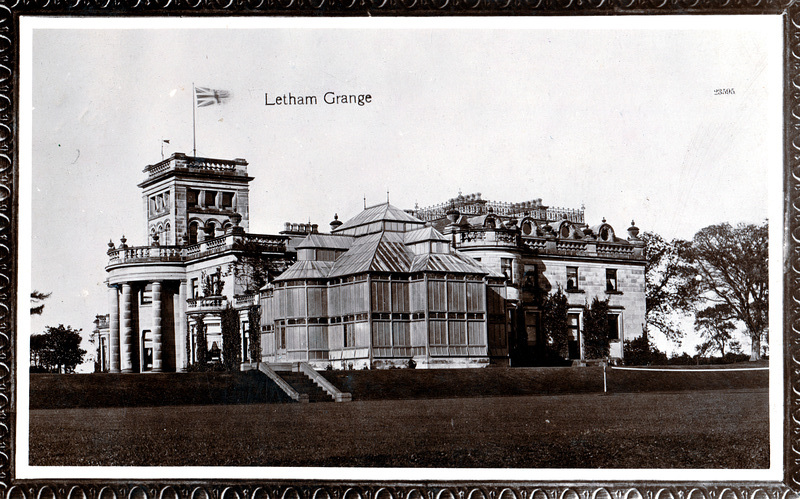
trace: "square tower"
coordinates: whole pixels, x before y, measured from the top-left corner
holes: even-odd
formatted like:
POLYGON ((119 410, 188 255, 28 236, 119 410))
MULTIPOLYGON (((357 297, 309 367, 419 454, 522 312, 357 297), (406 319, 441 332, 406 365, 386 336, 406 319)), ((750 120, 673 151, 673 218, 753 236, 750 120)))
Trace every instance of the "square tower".
POLYGON ((238 225, 245 231, 249 231, 249 183, 254 178, 247 175, 247 161, 240 158, 229 160, 187 156, 182 153, 174 153, 170 157, 143 170, 148 178, 138 185, 142 190, 148 244, 153 244, 157 236, 159 245, 172 246, 194 244, 207 238, 222 235, 227 229, 236 224, 235 219, 241 217, 238 225))

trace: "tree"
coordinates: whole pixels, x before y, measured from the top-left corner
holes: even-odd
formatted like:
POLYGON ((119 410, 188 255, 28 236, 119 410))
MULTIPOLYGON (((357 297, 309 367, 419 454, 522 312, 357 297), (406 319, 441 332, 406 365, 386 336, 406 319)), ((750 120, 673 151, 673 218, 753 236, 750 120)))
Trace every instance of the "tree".
POLYGON ((731 317, 743 323, 751 339, 751 361, 761 360, 761 342, 768 340, 768 222, 761 224, 740 224, 734 227, 727 223, 713 225, 700 230, 694 237, 686 258, 697 274, 691 281, 695 289, 687 296, 696 303, 708 302, 713 306, 724 306, 729 308, 731 317))
POLYGON ((666 363, 667 356, 650 343, 646 327, 643 327, 642 335, 631 340, 625 340, 623 348, 624 350, 624 360, 626 365, 646 365, 666 363))
POLYGON ((80 329, 76 330, 62 324, 57 327, 47 327, 44 334, 43 347, 40 351, 41 363, 46 367, 52 369, 59 373, 63 372, 66 373, 74 372, 75 367, 82 362, 87 351, 80 348, 81 340, 80 329))
POLYGON ((608 333, 609 328, 608 319, 608 300, 601 300, 597 297, 594 297, 591 306, 586 308, 584 315, 584 351, 587 358, 592 359, 601 359, 607 357, 610 349, 608 333))
POLYGON ((239 314, 229 303, 221 312, 222 352, 222 359, 225 370, 231 372, 238 371, 241 360, 241 340, 239 332, 239 314))
POLYGON ((542 324, 546 347, 550 354, 554 355, 561 358, 566 358, 569 356, 568 345, 568 299, 559 286, 556 292, 549 295, 543 298, 542 309, 542 324))
POLYGON ((47 335, 39 333, 41 334, 32 334, 30 337, 31 368, 35 368, 39 372, 50 372, 51 366, 45 364, 46 356, 43 354, 47 347, 47 335))
POLYGON ((269 244, 247 239, 235 241, 233 249, 239 252, 237 259, 233 266, 234 281, 238 289, 243 293, 255 292, 278 276, 292 264, 290 260, 282 258, 276 259, 274 255, 276 249, 269 244))
POLYGON ((249 351, 251 362, 260 362, 262 354, 260 326, 260 306, 254 305, 248 309, 248 330, 250 342, 249 345, 249 351))
POLYGON ((45 304, 39 302, 41 302, 46 299, 50 297, 51 293, 43 293, 33 289, 30 296, 31 302, 30 315, 42 315, 45 304))
POLYGON ((684 257, 691 244, 686 241, 676 240, 668 242, 659 235, 651 232, 643 232, 640 237, 645 241, 645 277, 646 321, 647 327, 659 332, 671 341, 679 345, 684 334, 679 325, 678 316, 691 308, 690 292, 691 280, 695 272, 684 257))
POLYGON ((695 328, 709 344, 705 346, 704 354, 707 352, 719 351, 721 356, 725 357, 725 350, 732 337, 736 327, 733 321, 735 317, 728 306, 724 304, 720 304, 698 311, 695 317, 695 328))

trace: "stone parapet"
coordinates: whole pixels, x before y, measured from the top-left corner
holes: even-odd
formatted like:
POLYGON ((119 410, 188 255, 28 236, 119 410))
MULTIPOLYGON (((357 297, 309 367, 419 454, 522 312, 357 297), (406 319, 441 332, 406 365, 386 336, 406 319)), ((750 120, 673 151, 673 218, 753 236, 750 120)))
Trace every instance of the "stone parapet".
POLYGON ((194 244, 182 246, 134 246, 130 247, 123 245, 117 248, 112 248, 107 251, 109 259, 106 269, 107 270, 123 265, 166 262, 186 262, 212 255, 244 248, 246 246, 252 245, 260 247, 262 251, 280 253, 286 251, 289 237, 280 235, 243 234, 234 232, 194 244))

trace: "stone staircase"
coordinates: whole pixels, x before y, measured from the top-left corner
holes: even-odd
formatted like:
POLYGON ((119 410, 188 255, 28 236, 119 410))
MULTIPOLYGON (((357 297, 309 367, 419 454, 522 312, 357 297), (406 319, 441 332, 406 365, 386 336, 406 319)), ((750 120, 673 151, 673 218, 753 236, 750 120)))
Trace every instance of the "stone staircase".
POLYGON ((245 371, 252 370, 258 370, 271 379, 276 388, 281 391, 292 400, 302 403, 315 402, 349 402, 353 399, 351 393, 343 392, 315 370, 307 362, 285 363, 241 363, 241 370, 245 371))
POLYGON ((308 395, 308 402, 331 402, 335 399, 319 386, 312 381, 304 372, 284 372, 279 373, 281 377, 295 389, 298 393, 308 395))

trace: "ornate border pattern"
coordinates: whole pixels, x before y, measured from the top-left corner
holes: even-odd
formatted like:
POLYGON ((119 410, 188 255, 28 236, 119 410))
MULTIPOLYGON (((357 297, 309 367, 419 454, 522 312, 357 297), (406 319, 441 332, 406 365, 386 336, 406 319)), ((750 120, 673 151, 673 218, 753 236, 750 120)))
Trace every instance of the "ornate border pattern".
POLYGON ((800 499, 800 421, 800 8, 791 0, 0 0, 0 490, 7 499, 800 499), (785 167, 785 224, 784 345, 786 381, 785 400, 784 456, 786 465, 783 483, 711 485, 693 483, 569 484, 526 484, 491 485, 458 483, 303 483, 179 482, 139 483, 84 481, 48 483, 15 479, 13 458, 15 382, 16 264, 17 181, 16 117, 17 113, 18 15, 362 15, 576 15, 646 14, 782 14, 785 21, 785 95, 784 99, 785 167))

